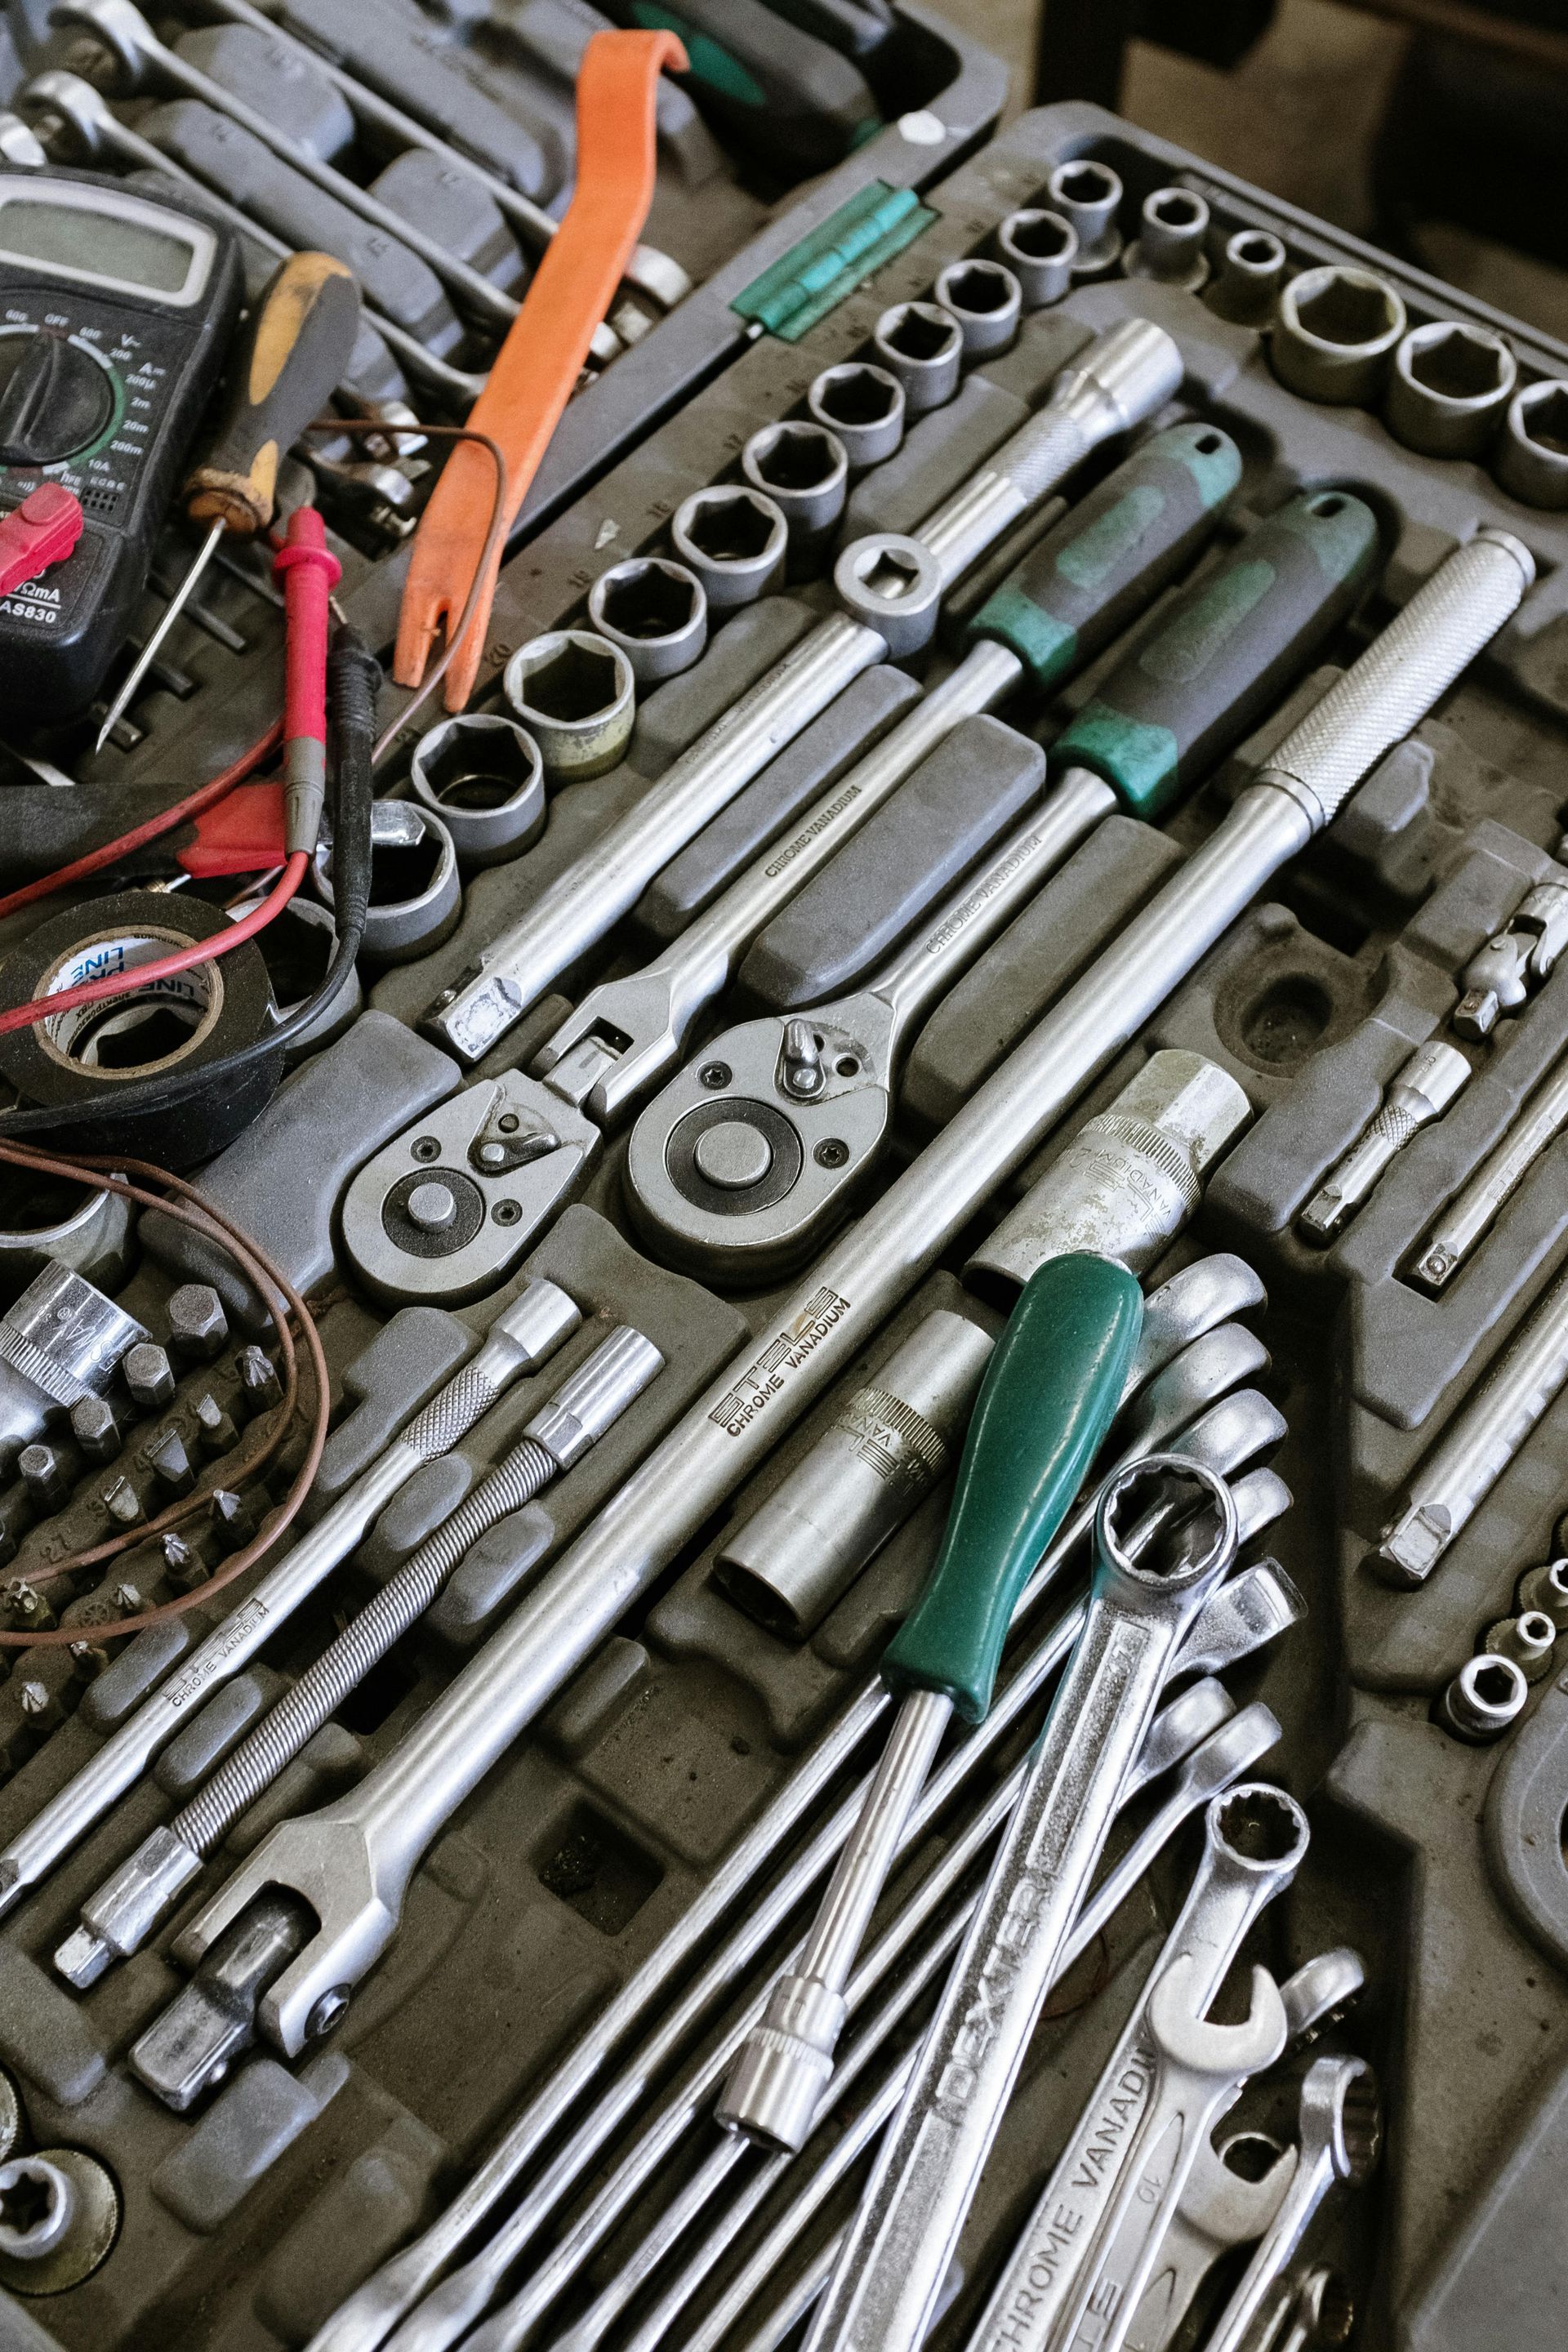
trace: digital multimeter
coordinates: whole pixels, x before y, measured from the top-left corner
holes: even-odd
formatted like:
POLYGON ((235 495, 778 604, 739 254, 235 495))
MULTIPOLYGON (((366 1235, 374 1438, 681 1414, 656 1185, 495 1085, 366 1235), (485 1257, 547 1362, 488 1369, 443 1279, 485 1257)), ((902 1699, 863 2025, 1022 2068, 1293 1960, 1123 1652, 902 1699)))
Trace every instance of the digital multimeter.
POLYGON ((236 241, 227 231, 92 173, 31 170, 0 173, 0 514, 20 504, 44 479, 62 483, 81 503, 82 535, 65 560, 0 598, 0 717, 47 723, 73 717, 89 704, 123 638, 193 434, 219 373, 238 311, 243 288, 236 241))

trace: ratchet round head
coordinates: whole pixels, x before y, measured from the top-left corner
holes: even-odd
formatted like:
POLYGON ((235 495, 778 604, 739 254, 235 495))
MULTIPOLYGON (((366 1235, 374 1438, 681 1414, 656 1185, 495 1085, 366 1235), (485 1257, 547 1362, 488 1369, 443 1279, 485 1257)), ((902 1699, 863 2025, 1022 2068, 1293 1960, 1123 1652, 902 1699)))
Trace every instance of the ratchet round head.
POLYGON ((1327 2056, 1315 2061, 1303 2079, 1300 2095, 1300 2125, 1303 2158, 1309 2161, 1320 2149, 1327 2154, 1337 2179, 1360 2186, 1375 2168, 1382 2144, 1382 2113, 1375 2075, 1361 2058, 1327 2056))

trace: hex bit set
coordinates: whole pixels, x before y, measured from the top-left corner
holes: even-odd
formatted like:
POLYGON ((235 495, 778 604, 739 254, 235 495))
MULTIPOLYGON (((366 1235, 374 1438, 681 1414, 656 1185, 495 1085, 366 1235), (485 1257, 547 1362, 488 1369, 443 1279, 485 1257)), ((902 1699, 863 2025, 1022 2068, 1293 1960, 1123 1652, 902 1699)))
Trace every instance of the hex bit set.
POLYGON ((334 436, 282 454, 279 576, 216 541, 205 571, 162 540, 150 596, 91 709, 17 727, 5 1005, 69 1002, 0 1035, 0 2342, 97 2352, 1299 2352, 1554 2345, 1565 2291, 1555 2213, 1568 2114, 1568 351, 1094 108, 1047 109, 997 130, 999 70, 915 5, 704 0, 648 103, 656 173, 561 422, 510 533, 502 432, 492 514, 493 602, 429 693, 390 681, 458 462, 510 381, 508 331, 597 166, 571 99, 605 32, 577 0, 420 11, 236 0, 149 21, 123 0, 12 1, 5 181, 94 173, 241 242, 254 300, 275 264, 317 246, 360 286, 334 436), (295 723, 281 754, 291 792, 330 772, 331 824, 313 836, 286 914, 126 1014, 39 895, 68 860, 58 811, 81 798, 93 878, 71 882, 64 929, 112 889, 123 961, 155 952, 190 907, 245 919, 271 869, 220 863, 205 811, 171 866, 136 822, 226 769, 271 714, 286 599, 303 574, 353 643, 327 676, 324 749, 295 723), (47 1122, 98 1087, 163 1071, 187 1088, 159 1119, 47 1122))

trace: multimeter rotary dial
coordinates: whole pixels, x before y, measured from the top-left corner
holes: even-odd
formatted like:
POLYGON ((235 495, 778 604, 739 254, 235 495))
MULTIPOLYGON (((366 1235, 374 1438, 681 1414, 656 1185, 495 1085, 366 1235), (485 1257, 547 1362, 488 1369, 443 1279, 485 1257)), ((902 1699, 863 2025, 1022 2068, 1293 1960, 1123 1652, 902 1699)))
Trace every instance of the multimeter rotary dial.
POLYGON ((115 383, 103 361, 79 342, 46 330, 26 329, 0 331, 0 465, 46 467, 64 462, 99 441, 112 424, 115 407, 115 383))

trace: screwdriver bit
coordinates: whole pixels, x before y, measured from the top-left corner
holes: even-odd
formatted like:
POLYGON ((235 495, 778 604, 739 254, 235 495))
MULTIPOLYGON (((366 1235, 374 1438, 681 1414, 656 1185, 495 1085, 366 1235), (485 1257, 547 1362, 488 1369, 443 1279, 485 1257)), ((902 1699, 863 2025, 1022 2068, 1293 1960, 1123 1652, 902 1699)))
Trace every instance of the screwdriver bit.
POLYGON ((78 1400, 71 1409, 70 1425, 74 1440, 89 1460, 100 1463, 111 1460, 120 1453, 122 1440, 113 1411, 106 1399, 90 1393, 78 1400))
POLYGON ((143 1412, 154 1411, 169 1402, 174 1393, 175 1379, 166 1351, 154 1342, 140 1342, 128 1350, 121 1366, 128 1391, 134 1403, 143 1412))
POLYGON ((250 1345, 242 1350, 237 1362, 248 1412, 253 1416, 279 1403, 282 1392, 280 1381, 269 1359, 259 1346, 250 1345))
POLYGON ((220 1353, 228 1337, 227 1320, 221 1299, 210 1284, 190 1282, 175 1290, 169 1300, 167 1310, 171 1344, 176 1355, 188 1361, 210 1361, 220 1353))

